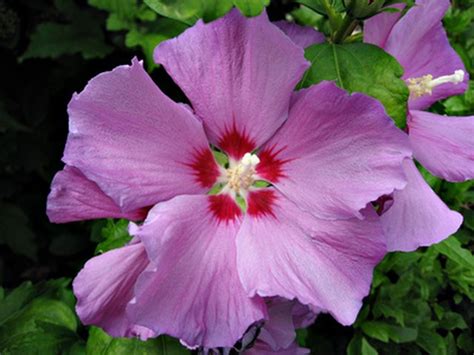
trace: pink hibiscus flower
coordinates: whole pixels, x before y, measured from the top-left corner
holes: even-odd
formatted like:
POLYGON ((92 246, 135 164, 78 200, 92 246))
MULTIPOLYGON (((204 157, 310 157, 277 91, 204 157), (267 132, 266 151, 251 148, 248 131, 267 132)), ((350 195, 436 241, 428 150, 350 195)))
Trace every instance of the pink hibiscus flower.
MULTIPOLYGON (((467 89, 468 76, 461 60, 449 43, 441 21, 450 4, 449 0, 417 0, 415 5, 402 18, 400 13, 384 13, 371 18, 365 24, 364 41, 379 46, 395 57, 404 68, 404 78, 410 90, 409 113, 407 122, 408 134, 415 158, 434 175, 453 182, 465 181, 474 177, 474 117, 448 117, 422 111, 441 99, 462 93, 467 89)), ((381 216, 389 250, 411 251, 420 246, 426 246, 439 242, 457 231, 462 223, 462 215, 449 209, 430 188, 418 171, 412 160, 408 159, 403 165, 408 179, 406 188, 393 193, 393 204, 381 216)), ((405 5, 397 5, 400 9, 405 5)))
POLYGON ((134 243, 91 259, 74 281, 74 291, 78 299, 77 312, 83 323, 101 326, 112 335, 148 337, 164 333, 177 337, 190 346, 231 347, 255 321, 267 318, 268 312, 262 297, 281 296, 329 312, 344 325, 353 323, 370 286, 373 269, 386 251, 379 220, 371 208, 365 208, 370 201, 404 187, 406 182, 401 162, 411 155, 407 136, 396 128, 378 101, 361 94, 349 95, 329 81, 293 94, 293 90, 308 65, 301 49, 263 14, 248 20, 235 10, 209 25, 200 22, 176 38, 163 43, 155 50, 155 56, 190 100, 192 108, 172 101, 159 90, 137 60, 96 77, 69 104, 70 130, 63 159, 67 166, 54 180, 48 203, 50 220, 58 222, 107 217, 118 217, 139 220, 146 216, 143 225, 131 224, 130 233, 135 236, 134 243), (228 165, 218 165, 211 150, 218 149, 228 156, 228 165), (259 188, 259 179, 267 182, 267 187, 259 188), (208 194, 217 187, 220 193, 208 194))

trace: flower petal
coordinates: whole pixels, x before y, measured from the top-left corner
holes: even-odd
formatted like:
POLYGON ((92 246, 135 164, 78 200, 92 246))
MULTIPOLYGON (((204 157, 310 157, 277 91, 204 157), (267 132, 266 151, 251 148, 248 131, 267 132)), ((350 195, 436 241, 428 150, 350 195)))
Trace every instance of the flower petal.
MULTIPOLYGON (((269 318, 261 329, 256 343, 265 343, 274 351, 282 351, 291 348, 296 339, 296 328, 301 328, 309 326, 314 320, 316 316, 308 307, 301 304, 295 300, 289 300, 278 297, 274 297, 266 300, 269 318)), ((255 345, 258 349, 258 344, 255 345)))
POLYGON ((159 90, 138 61, 134 59, 131 66, 126 65, 117 67, 111 72, 103 73, 92 79, 83 91, 72 98, 68 108, 70 119, 70 131, 63 159, 66 163, 80 169, 87 178, 93 181, 125 211, 131 211, 183 193, 201 193, 209 190, 217 177, 218 171, 201 124, 184 106, 174 103, 159 90))
POLYGON ((317 31, 313 28, 308 26, 301 26, 297 24, 283 20, 272 23, 278 27, 297 45, 303 48, 305 48, 315 44, 325 43, 325 35, 317 31))
MULTIPOLYGON (((364 37, 364 42, 367 43, 373 44, 379 47, 384 48, 392 30, 394 26, 400 18, 403 12, 383 12, 364 21, 364 29, 363 33, 364 37)), ((394 8, 401 10, 405 9, 406 4, 394 4, 389 7, 394 8)))
POLYGON ((462 223, 462 215, 457 212, 450 210, 438 197, 424 180, 411 159, 407 159, 404 163, 404 167, 408 180, 407 186, 402 190, 393 192, 393 204, 387 211, 382 214, 381 219, 382 224, 387 241, 387 246, 389 251, 412 251, 416 249, 420 246, 428 246, 439 242, 456 232, 462 223))
POLYGON ((390 193, 395 189, 403 188, 406 182, 402 168, 402 160, 411 154, 407 135, 395 127, 379 102, 362 94, 349 95, 330 82, 324 82, 295 94, 290 110, 289 119, 271 140, 264 146, 259 154, 260 163, 257 167, 257 172, 261 178, 270 181, 284 194, 302 209, 322 218, 349 218, 360 215, 358 211, 366 206, 366 204, 384 194, 390 193))
POLYGON ((74 294, 77 298, 76 312, 84 325, 94 325, 102 327, 112 336, 118 337, 129 336, 139 336, 143 339, 155 335, 150 330, 133 324, 127 317, 125 313, 126 304, 133 299, 133 287, 138 277, 149 264, 144 247, 141 243, 134 243, 121 248, 112 250, 89 260, 74 280, 73 285, 74 294))
POLYGON ((245 355, 305 355, 310 354, 309 349, 299 347, 296 341, 291 343, 288 348, 277 350, 273 350, 269 344, 262 342, 256 341, 255 346, 244 352, 245 355))
POLYGON ((146 214, 146 209, 141 209, 125 213, 121 211, 117 204, 100 189, 97 184, 85 177, 79 169, 66 165, 63 170, 57 173, 53 180, 47 202, 47 214, 51 222, 56 223, 63 223, 90 219, 107 218, 123 218, 131 220, 141 220, 145 218, 146 214))
POLYGON ((290 301, 280 298, 274 298, 266 302, 268 309, 268 321, 266 321, 258 337, 258 340, 267 344, 274 350, 278 350, 287 348, 292 344, 296 337, 295 327, 293 323, 293 316, 292 312, 295 301, 290 301))
MULTIPOLYGON (((438 77, 446 75, 451 75, 457 70, 462 70, 467 73, 462 61, 455 51, 450 45, 441 21, 450 4, 450 0, 418 0, 414 6, 394 26, 383 48, 397 59, 404 68, 404 79, 415 78, 430 74, 434 77, 438 77)), ((455 84, 450 83, 441 85, 433 89, 433 94, 409 99, 409 105, 411 109, 425 109, 438 100, 451 96, 462 93, 467 89, 468 75, 466 73, 464 83, 455 84)))
POLYGON ((159 204, 153 208, 144 224, 136 230, 136 234, 142 239, 152 260, 156 267, 156 271, 145 272, 139 279, 135 292, 137 301, 129 306, 129 314, 135 322, 153 330, 158 333, 166 333, 180 338, 190 346, 203 346, 209 348, 234 345, 250 325, 266 316, 265 305, 259 297, 249 298, 242 287, 237 272, 235 239, 240 219, 222 221, 214 217, 210 196, 180 196, 159 204))
POLYGON ((474 178, 474 116, 468 117, 451 117, 443 116, 427 112, 413 110, 410 112, 409 127, 409 136, 413 149, 415 158, 426 168, 433 174, 453 182, 459 182, 474 178))
POLYGON ((309 64, 304 57, 303 49, 297 46, 269 21, 265 13, 255 18, 246 18, 235 9, 228 14, 212 23, 205 24, 201 21, 176 38, 161 43, 155 50, 155 60, 163 65, 190 100, 195 111, 203 120, 206 131, 212 143, 218 146, 236 159, 253 150, 267 140, 287 118, 289 102, 291 93, 309 64))
MULTIPOLYGON (((297 298, 301 303, 329 311, 341 323, 345 325, 353 323, 362 304, 362 298, 369 293, 373 269, 385 254, 385 247, 381 227, 375 212, 364 212, 365 220, 353 219, 334 221, 320 220, 302 211, 274 189, 266 189, 274 194, 272 209, 272 215, 245 215, 237 237, 237 263, 240 277, 245 288, 251 297, 257 294, 264 297, 278 296, 290 299, 297 298)), ((253 203, 250 197, 249 204, 253 203)))

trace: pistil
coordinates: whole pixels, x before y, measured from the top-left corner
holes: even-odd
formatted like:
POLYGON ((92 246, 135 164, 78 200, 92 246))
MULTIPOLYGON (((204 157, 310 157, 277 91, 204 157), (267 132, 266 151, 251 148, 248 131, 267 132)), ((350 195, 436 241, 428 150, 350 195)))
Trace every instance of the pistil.
POLYGON ((463 70, 456 70, 453 75, 448 75, 442 76, 435 78, 430 74, 415 78, 410 78, 406 80, 410 93, 413 98, 417 98, 426 95, 431 95, 434 88, 440 85, 448 83, 457 84, 463 82, 465 74, 463 70))
POLYGON ((230 167, 226 170, 225 181, 226 185, 222 191, 225 192, 229 192, 235 197, 239 195, 245 198, 248 190, 252 185, 255 181, 254 176, 256 171, 255 169, 258 164, 261 160, 255 155, 250 153, 246 153, 239 162, 230 162, 230 167))

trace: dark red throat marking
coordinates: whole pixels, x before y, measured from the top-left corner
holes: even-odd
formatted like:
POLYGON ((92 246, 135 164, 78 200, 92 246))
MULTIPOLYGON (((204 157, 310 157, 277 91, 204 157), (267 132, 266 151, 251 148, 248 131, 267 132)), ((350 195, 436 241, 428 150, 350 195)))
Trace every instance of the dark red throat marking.
POLYGON ((193 162, 187 165, 193 169, 193 173, 196 178, 196 181, 203 187, 210 188, 214 185, 217 180, 219 176, 219 170, 216 162, 212 153, 209 148, 205 148, 198 151, 196 151, 193 158, 193 162))
POLYGON ((239 131, 234 123, 231 127, 226 129, 224 133, 220 139, 218 143, 220 148, 224 151, 231 157, 237 160, 241 159, 245 153, 252 152, 256 148, 256 144, 249 136, 245 131, 239 131))
POLYGON ((229 222, 234 220, 238 218, 243 214, 240 208, 232 198, 232 197, 226 194, 219 195, 209 195, 209 208, 212 213, 214 217, 219 222, 229 222))
POLYGON ((285 147, 276 150, 274 146, 270 148, 266 148, 259 153, 258 155, 260 162, 257 166, 256 170, 257 174, 266 180, 273 183, 277 183, 280 179, 286 177, 283 171, 283 165, 290 160, 283 160, 278 158, 278 155, 285 147))
POLYGON ((248 204, 247 213, 252 216, 257 217, 269 216, 276 217, 273 211, 277 198, 273 190, 269 189, 260 189, 262 190, 250 191, 248 198, 248 204))

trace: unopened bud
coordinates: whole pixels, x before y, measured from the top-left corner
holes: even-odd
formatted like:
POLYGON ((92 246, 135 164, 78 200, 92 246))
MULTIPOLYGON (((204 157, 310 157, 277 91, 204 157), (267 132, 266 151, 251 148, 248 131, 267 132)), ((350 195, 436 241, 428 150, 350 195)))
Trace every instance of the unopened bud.
POLYGON ((368 18, 377 14, 382 8, 387 0, 344 0, 344 4, 346 8, 348 14, 353 18, 361 20, 368 18))

